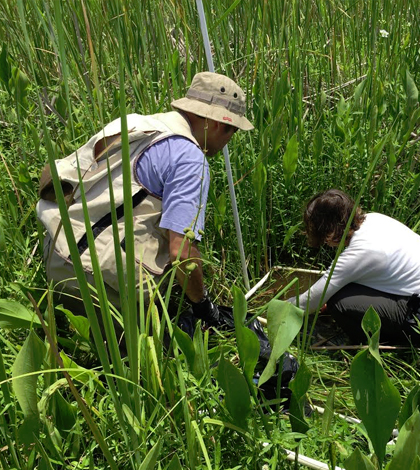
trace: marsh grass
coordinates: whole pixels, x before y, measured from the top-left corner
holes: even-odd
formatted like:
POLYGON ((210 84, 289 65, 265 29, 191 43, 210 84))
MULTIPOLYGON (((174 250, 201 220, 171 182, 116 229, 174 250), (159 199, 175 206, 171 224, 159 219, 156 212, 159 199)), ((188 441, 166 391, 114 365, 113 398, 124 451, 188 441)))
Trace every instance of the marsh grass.
MULTIPOLYGON (((43 164, 70 154, 109 121, 132 112, 151 113, 169 110, 171 100, 184 94, 195 72, 207 69, 194 1, 116 1, 4 0, 0 7, 0 297, 17 300, 34 312, 26 294, 30 290, 49 326, 45 332, 33 325, 32 347, 49 350, 57 341, 66 347, 59 355, 47 354, 41 368, 19 370, 21 376, 39 375, 32 401, 33 415, 17 400, 16 385, 20 379, 11 380, 11 371, 27 337, 27 330, 0 331, 0 368, 1 395, 0 432, 0 463, 5 469, 64 468, 154 468, 156 461, 161 469, 196 468, 260 468, 264 462, 274 468, 288 468, 280 449, 298 445, 286 416, 269 413, 264 420, 254 397, 246 431, 233 419, 218 384, 214 366, 221 357, 235 361, 237 349, 229 334, 208 350, 209 333, 199 331, 186 351, 173 338, 171 355, 164 354, 164 331, 172 328, 165 301, 161 318, 155 306, 137 308, 138 295, 134 283, 134 263, 129 262, 125 278, 120 267, 120 291, 125 294, 120 320, 126 327, 127 357, 121 354, 100 272, 95 280, 104 330, 100 327, 76 249, 73 256, 91 330, 83 337, 82 319, 72 319, 69 332, 54 328, 55 308, 41 263, 42 231, 35 219, 37 180, 43 164), (29 417, 39 419, 39 433, 33 447, 23 449, 21 425, 29 417), (196 364, 192 368, 187 351, 195 351, 196 364), (76 365, 93 356, 96 364, 76 365), (64 382, 59 361, 70 376, 64 382)), ((359 198, 365 210, 383 211, 419 231, 419 123, 418 90, 420 50, 418 7, 416 0, 347 2, 263 0, 236 1, 216 0, 204 2, 216 71, 232 76, 246 90, 248 114, 255 126, 254 133, 237 133, 229 147, 250 277, 255 281, 272 266, 291 264, 317 268, 332 261, 326 250, 315 257, 300 234, 302 206, 317 191, 336 186, 359 198)), ((210 163, 212 175, 204 250, 208 286, 219 303, 233 304, 232 285, 243 286, 223 161, 215 157, 210 163)), ((355 411, 349 383, 350 354, 314 354, 298 341, 295 353, 305 360, 314 377, 309 393, 312 403, 323 404, 334 384, 336 411, 353 415, 355 411)), ((322 420, 314 414, 307 437, 300 440, 299 451, 329 462, 334 448, 340 464, 358 446, 368 454, 368 444, 358 428, 334 419, 330 434, 321 434, 322 420)), ((411 355, 389 355, 384 360, 386 370, 404 397, 418 378, 416 352, 411 355)), ((127 239, 128 260, 135 260, 132 236, 127 239)), ((65 214, 63 224, 74 251, 71 228, 65 214)), ((248 305, 251 311, 260 312, 265 308, 256 300, 248 305)), ((63 215, 66 210, 63 198, 59 197, 63 215)), ((94 257, 94 242, 90 236, 89 245, 94 257)))

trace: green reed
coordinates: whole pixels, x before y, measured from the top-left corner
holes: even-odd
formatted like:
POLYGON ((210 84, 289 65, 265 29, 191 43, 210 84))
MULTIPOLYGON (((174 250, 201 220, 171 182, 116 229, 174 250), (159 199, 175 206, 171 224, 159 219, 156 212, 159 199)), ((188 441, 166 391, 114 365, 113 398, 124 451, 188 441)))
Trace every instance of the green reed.
MULTIPOLYGON (((250 275, 255 281, 274 264, 307 264, 305 241, 299 234, 303 203, 317 191, 337 186, 358 197, 361 186, 366 188, 360 196, 364 209, 383 211, 419 230, 418 93, 416 98, 420 62, 418 6, 416 0, 356 1, 212 0, 204 2, 216 70, 234 78, 247 92, 247 113, 255 126, 253 133, 237 133, 229 146, 250 275)), ((0 3, 0 212, 0 264, 2 268, 1 296, 21 299, 28 286, 46 290, 37 239, 42 243, 41 229, 36 225, 34 212, 38 174, 44 163, 68 155, 112 119, 132 112, 151 113, 169 110, 171 100, 184 94, 195 72, 207 69, 195 4, 190 1, 72 1, 34 0, 13 2, 6 0, 0 3)), ((66 349, 65 364, 92 418, 71 418, 76 400, 67 387, 52 379, 57 357, 44 364, 37 390, 53 397, 45 406, 49 413, 62 406, 70 427, 44 422, 47 432, 24 458, 14 443, 22 415, 10 388, 9 371, 18 352, 5 334, 0 339, 4 353, 0 358, 1 403, 11 411, 0 415, 0 430, 10 453, 0 453, 3 468, 35 468, 39 460, 45 468, 89 468, 148 468, 142 463, 159 461, 162 468, 232 468, 240 463, 249 468, 261 464, 263 424, 259 414, 252 412, 248 431, 238 430, 219 394, 212 368, 222 355, 228 359, 236 352, 227 338, 221 338, 222 346, 207 350, 208 335, 199 332, 192 343, 202 375, 189 368, 186 352, 173 339, 173 358, 164 355, 162 344, 165 323, 171 329, 167 311, 161 321, 154 306, 137 308, 137 293, 134 283, 134 245, 128 236, 129 268, 120 278, 120 291, 125 294, 120 318, 127 332, 128 359, 121 356, 106 295, 99 273, 95 281, 105 334, 99 326, 88 286, 75 252, 74 258, 93 339, 83 345, 99 358, 98 370, 84 371, 76 365, 82 354, 80 334, 73 344, 75 362, 66 349), (79 435, 93 436, 86 444, 79 435)), ((231 284, 242 285, 238 254, 222 158, 211 160, 212 182, 203 255, 206 261, 207 283, 222 303, 232 300, 231 284)), ((281 419, 270 415, 269 420, 288 435, 281 419)), ((270 449, 265 458, 273 464, 279 451, 270 449)), ((68 221, 64 220, 64 229, 72 236, 68 221)), ((94 257, 94 241, 89 242, 94 257)))

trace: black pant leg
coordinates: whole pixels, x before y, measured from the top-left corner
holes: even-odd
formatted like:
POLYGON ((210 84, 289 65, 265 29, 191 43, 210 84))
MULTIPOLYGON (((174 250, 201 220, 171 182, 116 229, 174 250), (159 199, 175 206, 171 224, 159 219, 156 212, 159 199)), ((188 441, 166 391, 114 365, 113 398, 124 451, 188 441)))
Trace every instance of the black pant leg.
POLYGON ((327 303, 327 310, 338 324, 349 336, 356 344, 364 343, 368 342, 366 336, 362 329, 361 324, 365 312, 372 306, 378 314, 381 320, 381 326, 380 341, 392 344, 407 344, 410 340, 414 343, 419 342, 420 336, 411 328, 407 328, 406 319, 409 313, 408 302, 411 296, 400 296, 383 292, 355 283, 350 283, 343 288, 332 297, 327 303))

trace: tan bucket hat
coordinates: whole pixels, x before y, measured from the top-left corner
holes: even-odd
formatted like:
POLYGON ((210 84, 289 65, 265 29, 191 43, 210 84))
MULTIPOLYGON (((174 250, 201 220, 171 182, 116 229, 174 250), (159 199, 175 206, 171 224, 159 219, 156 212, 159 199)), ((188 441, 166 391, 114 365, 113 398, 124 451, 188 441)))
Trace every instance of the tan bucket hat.
POLYGON ((242 89, 231 79, 223 75, 211 72, 202 72, 195 75, 193 79, 190 87, 185 97, 174 101, 171 104, 173 108, 193 113, 199 116, 207 118, 234 126, 242 130, 251 130, 254 128, 250 121, 244 116, 246 109, 246 104, 245 95, 242 89))

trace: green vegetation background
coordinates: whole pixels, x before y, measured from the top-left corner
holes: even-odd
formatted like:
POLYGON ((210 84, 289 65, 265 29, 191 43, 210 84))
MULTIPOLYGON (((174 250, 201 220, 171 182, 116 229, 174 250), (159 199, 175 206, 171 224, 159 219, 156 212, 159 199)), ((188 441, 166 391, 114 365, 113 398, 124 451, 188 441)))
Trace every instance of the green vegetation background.
MULTIPOLYGON (((306 248, 300 217, 305 203, 315 192, 336 186, 361 199, 363 209, 383 212, 404 222, 416 231, 420 231, 419 111, 417 86, 420 79, 420 25, 417 0, 382 1, 276 0, 209 0, 204 3, 216 71, 234 78, 247 92, 247 115, 256 127, 252 133, 236 133, 229 147, 246 254, 252 284, 273 266, 323 267, 332 259, 329 251, 314 253, 306 248)), ((99 1, 95 0, 0 0, 0 299, 21 300, 28 289, 47 288, 41 258, 42 232, 35 218, 38 179, 50 147, 56 158, 65 157, 121 112, 122 82, 127 112, 149 113, 169 111, 171 100, 184 94, 194 74, 207 68, 195 2, 188 0, 99 1)), ((207 262, 207 282, 212 291, 226 301, 233 299, 230 290, 233 283, 242 286, 240 265, 222 156, 211 159, 212 182, 203 250, 207 262)), ((80 445, 83 426, 62 437, 67 468, 87 468, 100 460, 97 448, 80 445)), ((342 405, 346 407, 350 392, 347 380, 338 376, 334 358, 313 360, 313 375, 319 379, 316 394, 323 396, 325 383, 340 383, 342 405)), ((1 336, 6 366, 9 370, 28 331, 18 330, 1 336)), ((406 394, 416 376, 409 357, 402 367, 398 358, 391 358, 390 363, 399 365, 390 372, 406 394)), ((228 442, 232 435, 227 432, 215 451, 217 463, 228 447, 231 462, 245 461, 228 442)), ((94 396, 105 397, 100 385, 89 379, 83 392, 85 400, 93 407, 94 396)), ((104 398, 106 422, 118 434, 110 409, 117 403, 104 398)), ((121 469, 139 450, 122 446, 121 469)), ((189 441, 184 449, 189 462, 196 462, 197 449, 189 441)), ((154 419, 140 423, 134 434, 140 437, 154 419)), ((211 410, 214 390, 208 384, 204 394, 211 410)), ((122 417, 134 420, 126 409, 121 408, 122 417)), ((112 452, 118 453, 118 438, 111 444, 112 452)), ((315 454, 329 451, 326 444, 321 451, 313 445, 315 454)), ((67 408, 66 418, 71 422, 72 408, 67 408)), ((176 431, 172 444, 183 438, 176 431)), ((250 452, 249 458, 254 464, 258 457, 250 452)), ((39 468, 49 468, 45 458, 39 468)), ((244 437, 248 452, 253 448, 244 437)), ((206 443, 212 442, 212 435, 206 435, 206 443)), ((200 394, 192 387, 189 394, 200 394)))

